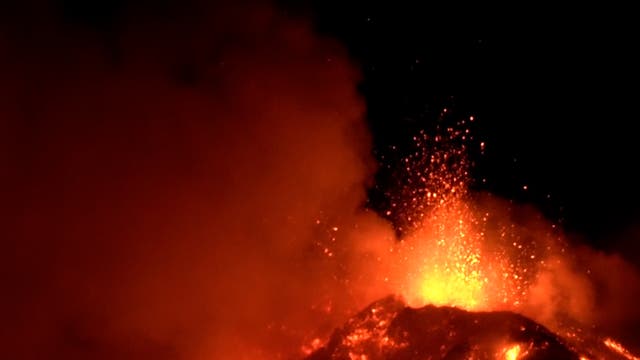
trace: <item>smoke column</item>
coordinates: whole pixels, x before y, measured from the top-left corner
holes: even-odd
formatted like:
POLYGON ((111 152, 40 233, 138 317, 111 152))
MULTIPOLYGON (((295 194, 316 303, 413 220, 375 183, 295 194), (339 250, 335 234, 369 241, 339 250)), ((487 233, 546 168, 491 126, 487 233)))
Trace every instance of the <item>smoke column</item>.
POLYGON ((169 3, 148 8, 132 6, 122 10, 113 28, 99 30, 82 23, 63 21, 53 4, 45 15, 26 7, 15 9, 15 22, 8 15, 2 26, 0 104, 1 261, 2 357, 14 359, 167 359, 272 358, 297 349, 311 329, 332 329, 344 314, 374 298, 359 294, 355 277, 346 291, 344 280, 353 276, 345 265, 359 261, 350 251, 331 253, 323 243, 350 242, 352 230, 386 236, 387 226, 362 209, 366 185, 375 169, 363 116, 363 104, 355 89, 360 76, 338 44, 314 34, 307 22, 286 18, 271 7, 176 5, 169 3))

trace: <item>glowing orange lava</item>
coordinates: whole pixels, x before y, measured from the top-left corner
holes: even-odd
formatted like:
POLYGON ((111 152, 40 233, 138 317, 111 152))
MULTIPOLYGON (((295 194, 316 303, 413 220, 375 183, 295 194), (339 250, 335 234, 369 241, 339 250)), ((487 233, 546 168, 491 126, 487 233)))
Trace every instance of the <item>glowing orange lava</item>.
POLYGON ((468 129, 446 128, 443 135, 430 136, 423 132, 420 137, 415 137, 416 151, 404 161, 404 177, 408 178, 396 208, 402 219, 405 235, 397 251, 399 258, 396 265, 396 273, 391 276, 399 279, 399 291, 411 306, 421 306, 426 304, 455 306, 469 310, 492 310, 517 306, 524 293, 524 277, 519 273, 522 269, 515 266, 505 253, 485 248, 488 241, 486 231, 487 214, 473 207, 468 189, 470 181, 469 169, 470 165, 466 153, 469 133, 468 129))
POLYGON ((619 354, 627 359, 632 360, 640 360, 640 357, 635 356, 628 350, 619 343, 615 341, 610 338, 606 338, 603 342, 607 347, 613 350, 619 354))
MULTIPOLYGON (((630 360, 640 360, 620 344, 591 330, 581 331, 590 322, 582 317, 592 309, 582 298, 591 294, 584 284, 589 279, 573 272, 561 237, 548 230, 534 231, 525 225, 519 226, 508 216, 511 210, 499 209, 507 202, 488 201, 499 206, 486 206, 470 190, 471 178, 467 149, 471 136, 463 121, 450 128, 439 128, 434 136, 422 133, 414 138, 416 151, 403 160, 399 178, 400 194, 392 199, 391 208, 386 212, 399 226, 401 237, 390 245, 385 242, 382 248, 386 253, 376 253, 375 279, 384 279, 384 289, 402 297, 402 304, 419 310, 428 305, 459 308, 471 311, 499 312, 497 318, 514 312, 536 321, 539 325, 509 329, 506 336, 492 336, 488 350, 469 349, 467 353, 492 354, 495 359, 514 360, 536 357, 538 353, 548 351, 561 358, 597 359, 624 358, 630 360), (548 340, 539 343, 523 340, 520 336, 538 332, 558 343, 550 350, 548 340), (567 317, 570 321, 561 323, 567 317)), ((459 335, 452 329, 442 337, 417 341, 406 332, 398 331, 397 310, 385 310, 379 302, 350 321, 339 332, 332 345, 336 349, 331 358, 365 359, 370 358, 385 358, 384 354, 430 345, 444 357, 459 335)), ((304 349, 307 356, 317 349, 320 342, 316 339, 304 349)), ((446 327, 455 316, 443 321, 438 317, 433 327, 446 327)), ((482 332, 491 331, 491 325, 483 324, 482 332)), ((485 143, 479 142, 479 148, 484 151, 485 143)), ((555 225, 543 222, 553 230, 555 225)))
POLYGON ((520 344, 516 344, 509 347, 506 347, 504 351, 504 359, 507 360, 516 360, 520 358, 521 348, 520 344))
POLYGON ((468 219, 468 210, 458 198, 453 201, 449 200, 438 206, 421 228, 406 241, 411 253, 406 257, 408 266, 413 266, 414 272, 409 272, 408 284, 405 295, 410 302, 416 305, 428 304, 456 306, 467 309, 478 309, 487 305, 488 297, 486 286, 489 280, 487 271, 483 268, 484 260, 480 244, 475 237, 477 233, 468 219))

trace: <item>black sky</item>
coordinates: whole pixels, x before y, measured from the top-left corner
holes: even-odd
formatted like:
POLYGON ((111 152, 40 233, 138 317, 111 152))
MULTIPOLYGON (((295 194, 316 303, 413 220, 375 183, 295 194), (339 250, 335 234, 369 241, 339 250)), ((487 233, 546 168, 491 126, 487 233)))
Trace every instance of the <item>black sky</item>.
POLYGON ((637 171, 638 71, 637 38, 628 19, 629 9, 597 6, 567 9, 541 7, 522 11, 457 8, 445 8, 420 2, 385 4, 366 2, 317 1, 304 7, 315 18, 318 28, 342 41, 361 65, 364 75, 361 90, 367 100, 368 118, 375 140, 376 150, 383 153, 389 146, 402 144, 420 128, 430 127, 445 106, 458 117, 473 115, 478 119, 476 132, 487 144, 486 155, 476 158, 475 176, 477 186, 516 201, 534 204, 551 219, 562 223, 565 228, 604 249, 614 247, 610 239, 633 227, 640 215, 640 194, 637 171))

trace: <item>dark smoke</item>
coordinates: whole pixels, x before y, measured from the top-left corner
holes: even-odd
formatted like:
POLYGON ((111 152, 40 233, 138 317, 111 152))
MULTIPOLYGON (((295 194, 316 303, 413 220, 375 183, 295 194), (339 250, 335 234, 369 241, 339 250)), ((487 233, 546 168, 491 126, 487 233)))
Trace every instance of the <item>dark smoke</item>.
POLYGON ((369 155, 369 139, 363 120, 363 104, 355 89, 360 76, 338 44, 315 35, 305 21, 286 18, 271 7, 175 5, 167 2, 150 9, 133 6, 120 8, 105 28, 100 21, 83 22, 70 3, 16 8, 4 18, 0 40, 1 65, 0 108, 1 261, 2 357, 9 359, 167 359, 272 358, 287 348, 293 353, 310 330, 334 327, 333 317, 372 300, 358 295, 356 284, 341 288, 352 273, 337 265, 359 260, 343 251, 327 256, 323 242, 347 242, 352 228, 387 227, 360 210, 374 166, 369 155))

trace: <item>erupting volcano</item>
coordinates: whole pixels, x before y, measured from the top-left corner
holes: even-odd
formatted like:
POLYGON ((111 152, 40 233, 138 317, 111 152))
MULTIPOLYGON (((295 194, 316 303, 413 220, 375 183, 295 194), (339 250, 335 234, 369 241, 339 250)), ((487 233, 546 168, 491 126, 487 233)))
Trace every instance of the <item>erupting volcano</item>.
MULTIPOLYGON (((548 191, 537 181, 511 181, 511 174, 477 172, 481 159, 516 156, 516 148, 497 150, 501 135, 519 142, 515 127, 533 130, 532 138, 542 143, 560 114, 546 123, 510 121, 521 112, 534 119, 547 110, 508 101, 504 94, 559 85, 553 75, 533 83, 532 65, 559 60, 558 50, 574 43, 561 38, 542 58, 514 55, 515 41, 486 44, 471 37, 459 43, 442 37, 452 23, 426 31, 429 16, 421 10, 394 17, 389 10, 410 8, 356 2, 351 15, 346 2, 302 1, 326 9, 307 12, 295 1, 131 1, 29 0, 0 8, 0 289, 2 359, 126 360, 297 359, 638 359, 640 276, 632 257, 615 254, 627 242, 605 249, 590 239, 582 242, 565 223, 543 216, 532 204, 501 192, 500 178, 529 194, 548 191), (509 121, 490 126, 494 108, 509 104, 509 121)), ((602 162, 587 161, 589 170, 605 174, 628 193, 637 183, 613 172, 615 155, 602 162)), ((586 190, 584 196, 610 195, 605 186, 586 190)), ((559 61, 563 75, 576 69, 571 61, 559 61)), ((549 184, 563 176, 550 171, 542 175, 549 184)), ((563 205, 563 186, 549 191, 563 205)), ((585 139, 576 152, 595 145, 595 137, 585 139)), ((602 87, 616 99, 606 109, 620 106, 619 94, 602 87)), ((589 59, 594 51, 590 42, 585 53, 589 59)), ((602 156, 600 146, 587 154, 602 156)), ((611 139, 623 132, 616 124, 611 139)))
MULTIPOLYGON (((380 275, 396 294, 374 302, 336 329, 324 346, 318 338, 303 350, 308 354, 306 360, 356 359, 638 359, 617 342, 601 335, 575 299, 564 303, 556 298, 585 296, 583 292, 569 295, 547 282, 551 273, 568 265, 571 257, 564 252, 567 245, 553 224, 546 233, 528 236, 524 227, 505 216, 508 212, 488 207, 486 200, 470 191, 470 164, 466 153, 474 139, 466 125, 474 121, 472 117, 449 127, 438 127, 434 136, 423 131, 414 139, 416 151, 404 159, 397 177, 400 189, 396 193, 387 216, 395 218, 403 235, 378 261, 385 264, 380 275), (536 312, 545 307, 545 313, 536 312)), ((485 143, 479 142, 480 151, 484 151, 485 143)))

